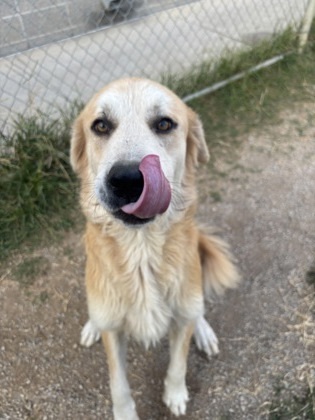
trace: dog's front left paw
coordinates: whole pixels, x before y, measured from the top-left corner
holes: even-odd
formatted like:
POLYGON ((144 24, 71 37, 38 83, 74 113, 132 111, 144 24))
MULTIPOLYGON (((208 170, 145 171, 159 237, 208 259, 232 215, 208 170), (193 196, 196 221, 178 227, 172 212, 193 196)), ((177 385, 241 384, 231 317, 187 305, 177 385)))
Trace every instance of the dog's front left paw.
POLYGON ((186 387, 185 383, 180 385, 175 385, 171 382, 166 379, 165 382, 165 388, 163 396, 163 401, 173 414, 176 416, 184 415, 186 412, 186 404, 189 398, 188 395, 188 391, 186 387))
POLYGON ((85 347, 89 347, 93 345, 95 342, 99 341, 101 336, 99 331, 93 324, 90 320, 86 322, 81 332, 80 343, 80 344, 85 347))

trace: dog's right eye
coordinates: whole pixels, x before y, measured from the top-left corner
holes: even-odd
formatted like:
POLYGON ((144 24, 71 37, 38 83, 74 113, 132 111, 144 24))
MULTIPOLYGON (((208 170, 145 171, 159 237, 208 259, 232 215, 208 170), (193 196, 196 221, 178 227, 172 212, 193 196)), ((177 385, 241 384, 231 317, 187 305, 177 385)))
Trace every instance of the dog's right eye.
POLYGON ((99 135, 108 135, 112 129, 113 128, 111 123, 109 121, 102 119, 98 119, 93 122, 92 127, 91 127, 94 132, 99 135))

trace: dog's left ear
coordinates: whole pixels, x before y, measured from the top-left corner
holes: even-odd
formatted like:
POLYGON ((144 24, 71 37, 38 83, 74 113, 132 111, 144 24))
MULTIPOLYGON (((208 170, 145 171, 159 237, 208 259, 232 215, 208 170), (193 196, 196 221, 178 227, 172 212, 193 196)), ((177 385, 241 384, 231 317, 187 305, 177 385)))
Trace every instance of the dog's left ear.
POLYGON ((200 163, 207 163, 210 156, 206 142, 203 127, 201 121, 198 116, 193 110, 188 107, 188 121, 189 125, 187 139, 187 157, 196 167, 200 163))

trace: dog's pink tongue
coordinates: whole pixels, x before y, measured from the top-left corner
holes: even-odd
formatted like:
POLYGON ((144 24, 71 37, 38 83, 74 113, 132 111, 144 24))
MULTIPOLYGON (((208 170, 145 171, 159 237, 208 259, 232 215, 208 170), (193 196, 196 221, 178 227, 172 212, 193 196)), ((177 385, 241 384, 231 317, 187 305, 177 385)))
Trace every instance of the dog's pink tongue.
POLYGON ((125 213, 134 215, 139 218, 150 218, 158 214, 160 214, 166 211, 170 203, 171 197, 171 190, 170 185, 163 172, 160 163, 159 157, 155 155, 148 155, 143 158, 139 166, 139 169, 143 175, 144 185, 143 190, 138 200, 134 203, 127 204, 121 208, 125 213))

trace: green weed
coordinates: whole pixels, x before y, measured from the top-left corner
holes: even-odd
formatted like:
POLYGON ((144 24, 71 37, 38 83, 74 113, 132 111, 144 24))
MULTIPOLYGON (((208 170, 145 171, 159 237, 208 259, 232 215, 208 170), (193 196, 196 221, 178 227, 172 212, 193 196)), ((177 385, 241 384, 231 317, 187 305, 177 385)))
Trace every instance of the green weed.
POLYGON ((214 202, 220 202, 222 201, 222 197, 220 193, 221 192, 216 191, 212 191, 210 194, 211 197, 214 202))
POLYGON ((306 281, 311 285, 315 286, 315 262, 310 268, 307 273, 306 276, 306 281))
POLYGON ((182 96, 225 79, 238 72, 246 70, 260 62, 279 54, 289 53, 284 59, 262 70, 247 75, 241 79, 226 86, 212 93, 189 102, 190 106, 195 109, 202 119, 208 143, 212 152, 212 164, 215 160, 218 150, 231 154, 232 160, 235 152, 240 143, 239 137, 254 127, 269 125, 279 122, 280 111, 293 102, 314 101, 315 68, 314 64, 315 56, 315 25, 313 25, 308 45, 303 55, 296 52, 296 34, 289 29, 279 36, 263 41, 251 50, 247 50, 233 56, 228 55, 215 67, 208 62, 192 72, 181 77, 163 77, 166 84, 182 96))
POLYGON ((50 265, 48 260, 44 257, 31 257, 27 258, 16 267, 13 271, 13 276, 16 281, 22 286, 27 287, 33 285, 37 277, 41 275, 45 275, 49 269, 50 265))
POLYGON ((283 401, 276 399, 272 404, 269 413, 268 420, 289 420, 298 419, 315 420, 315 404, 314 395, 312 391, 308 389, 303 397, 292 397, 292 399, 283 401))
POLYGON ((42 305, 46 303, 49 299, 49 295, 47 291, 43 291, 38 294, 40 295, 36 295, 33 299, 32 303, 35 305, 42 305))
POLYGON ((3 150, 0 160, 0 257, 4 256, 11 250, 27 239, 43 233, 48 236, 58 227, 66 227, 72 225, 73 217, 70 210, 75 197, 76 185, 69 163, 69 149, 70 127, 72 119, 77 110, 74 106, 62 119, 51 120, 47 115, 39 114, 28 118, 21 116, 16 120, 11 136, 1 135, 0 142, 3 150))
POLYGON ((177 93, 179 96, 183 97, 218 82, 226 79, 238 73, 245 71, 262 62, 277 55, 296 51, 296 33, 290 28, 279 35, 275 35, 259 42, 252 48, 248 46, 237 53, 227 49, 222 55, 220 59, 215 61, 211 60, 196 66, 180 76, 171 74, 164 74, 161 79, 161 82, 177 93))

